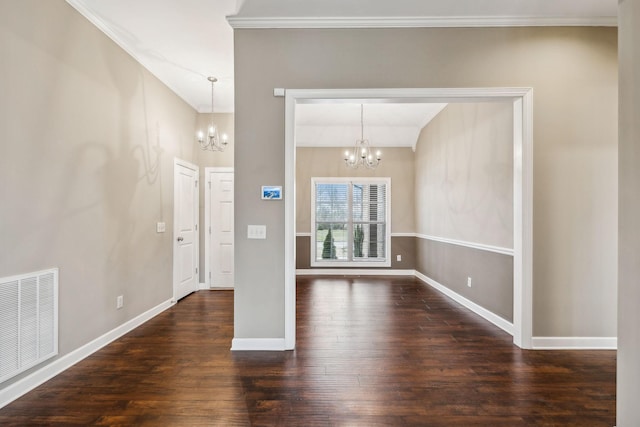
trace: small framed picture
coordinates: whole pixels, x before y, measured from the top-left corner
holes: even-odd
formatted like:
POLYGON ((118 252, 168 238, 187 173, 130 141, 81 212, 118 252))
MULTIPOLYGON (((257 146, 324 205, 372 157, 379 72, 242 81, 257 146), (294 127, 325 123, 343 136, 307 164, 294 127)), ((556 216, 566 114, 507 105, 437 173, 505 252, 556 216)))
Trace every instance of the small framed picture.
POLYGON ((280 186, 262 186, 262 192, 261 192, 263 201, 264 200, 282 200, 282 187, 280 186))

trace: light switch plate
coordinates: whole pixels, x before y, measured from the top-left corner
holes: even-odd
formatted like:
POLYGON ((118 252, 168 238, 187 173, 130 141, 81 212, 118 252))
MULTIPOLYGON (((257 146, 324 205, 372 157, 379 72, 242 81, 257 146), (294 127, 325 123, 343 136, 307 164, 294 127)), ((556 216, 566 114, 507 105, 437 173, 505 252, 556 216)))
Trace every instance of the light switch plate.
POLYGON ((157 233, 164 233, 166 230, 166 224, 163 222, 157 222, 156 229, 157 233))
POLYGON ((247 238, 250 239, 266 239, 266 225, 248 225, 247 228, 247 238))

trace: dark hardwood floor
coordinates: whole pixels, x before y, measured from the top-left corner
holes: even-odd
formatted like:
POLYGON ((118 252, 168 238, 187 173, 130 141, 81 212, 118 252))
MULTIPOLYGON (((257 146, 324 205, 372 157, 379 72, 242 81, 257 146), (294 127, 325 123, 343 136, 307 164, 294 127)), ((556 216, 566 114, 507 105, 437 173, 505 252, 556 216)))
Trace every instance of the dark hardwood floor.
POLYGON ((261 426, 417 426, 613 426, 615 422, 615 351, 525 351, 513 346, 510 336, 415 279, 364 279, 298 279, 297 349, 293 352, 229 352, 233 331, 233 291, 200 291, 33 391, 0 410, 0 426, 56 425, 261 426))

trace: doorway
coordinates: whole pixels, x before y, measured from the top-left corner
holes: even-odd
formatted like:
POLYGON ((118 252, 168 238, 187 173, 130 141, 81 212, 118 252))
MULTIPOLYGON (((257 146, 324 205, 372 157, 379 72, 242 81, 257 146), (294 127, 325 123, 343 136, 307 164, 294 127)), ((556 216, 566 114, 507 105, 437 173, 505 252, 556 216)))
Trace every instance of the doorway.
POLYGON ((532 89, 528 88, 454 88, 450 89, 350 89, 338 90, 328 89, 311 90, 299 89, 286 91, 285 108, 285 186, 294 190, 293 196, 285 198, 285 349, 295 349, 295 307, 296 303, 295 250, 295 211, 296 207, 295 192, 295 176, 296 148, 295 139, 296 105, 303 103, 336 102, 382 103, 387 102, 407 103, 416 102, 441 102, 445 103, 470 102, 510 101, 513 105, 514 129, 514 157, 513 161, 514 197, 514 261, 513 342, 521 348, 531 348, 532 326, 532 208, 533 155, 532 150, 532 89))

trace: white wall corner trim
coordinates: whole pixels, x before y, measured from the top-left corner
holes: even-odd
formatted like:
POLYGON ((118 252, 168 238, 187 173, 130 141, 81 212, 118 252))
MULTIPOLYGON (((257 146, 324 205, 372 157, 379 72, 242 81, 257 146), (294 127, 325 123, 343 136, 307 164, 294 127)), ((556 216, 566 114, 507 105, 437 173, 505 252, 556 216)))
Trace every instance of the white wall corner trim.
POLYGON ((8 386, 0 391, 0 409, 30 391, 74 365, 110 343, 136 328, 172 306, 172 299, 165 301, 97 338, 83 346, 55 360, 22 379, 8 386))
POLYGON ((296 269, 296 275, 305 276, 305 275, 318 276, 328 275, 331 276, 415 276, 415 270, 409 269, 366 269, 332 268, 321 268, 319 269, 296 269))
POLYGON ((234 338, 232 341, 231 351, 282 351, 287 350, 284 338, 234 338))
POLYGON ((532 337, 533 349, 536 350, 617 350, 617 337, 532 337))
POLYGON ((495 27, 554 26, 617 26, 617 16, 580 17, 504 16, 453 16, 395 17, 252 17, 230 16, 226 18, 233 29, 273 29, 296 28, 419 28, 456 27, 460 28, 473 27, 495 27))
POLYGON ((513 336, 514 334, 514 327, 512 323, 471 301, 434 280, 421 273, 416 271, 416 277, 445 295, 482 317, 501 329, 513 336))
POLYGON ((451 244, 486 251, 507 255, 514 256, 514 250, 511 248, 507 248, 471 242, 463 241, 452 239, 421 234, 416 234, 417 237, 422 239, 451 244))

